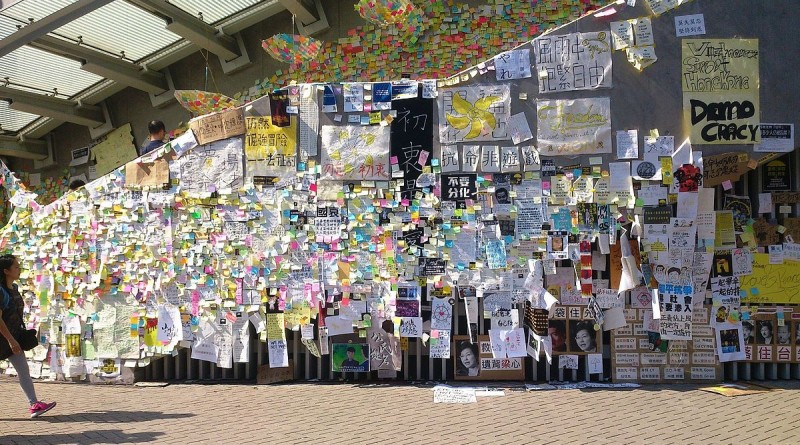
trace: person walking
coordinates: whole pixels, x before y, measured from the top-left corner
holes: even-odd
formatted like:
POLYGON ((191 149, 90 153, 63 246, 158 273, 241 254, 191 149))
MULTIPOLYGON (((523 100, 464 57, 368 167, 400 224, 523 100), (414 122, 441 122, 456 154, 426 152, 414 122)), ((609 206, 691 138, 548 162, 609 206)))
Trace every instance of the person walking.
POLYGON ((24 330, 23 313, 24 303, 15 282, 20 276, 21 270, 17 258, 11 254, 0 255, 0 269, 3 275, 0 284, 0 334, 4 338, 0 341, 7 341, 10 347, 11 355, 8 359, 16 370, 20 384, 30 404, 30 418, 36 418, 50 410, 56 406, 56 402, 47 403, 37 399, 26 357, 17 339, 24 330))

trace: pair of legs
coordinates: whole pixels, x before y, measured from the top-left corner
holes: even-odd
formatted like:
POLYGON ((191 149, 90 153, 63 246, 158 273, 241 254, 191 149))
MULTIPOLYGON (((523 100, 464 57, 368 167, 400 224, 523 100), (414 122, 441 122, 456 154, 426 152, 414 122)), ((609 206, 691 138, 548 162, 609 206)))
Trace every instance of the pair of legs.
POLYGON ((28 399, 30 405, 34 404, 38 401, 26 358, 23 352, 19 354, 14 354, 8 358, 8 359, 14 367, 18 375, 19 383, 28 399))

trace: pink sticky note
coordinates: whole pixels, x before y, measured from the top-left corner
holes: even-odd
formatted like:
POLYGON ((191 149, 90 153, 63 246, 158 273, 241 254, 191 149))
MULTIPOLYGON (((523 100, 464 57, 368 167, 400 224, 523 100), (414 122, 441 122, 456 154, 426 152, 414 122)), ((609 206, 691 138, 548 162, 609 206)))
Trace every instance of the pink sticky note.
POLYGON ((419 165, 424 166, 425 166, 426 163, 429 156, 429 152, 424 150, 421 150, 419 155, 419 159, 418 161, 419 165))
POLYGON ((733 188, 732 184, 730 180, 727 180, 722 183, 722 185, 724 190, 730 190, 733 188))
POLYGON ((397 156, 391 156, 390 159, 390 164, 392 165, 396 165, 398 164, 398 160, 397 156))

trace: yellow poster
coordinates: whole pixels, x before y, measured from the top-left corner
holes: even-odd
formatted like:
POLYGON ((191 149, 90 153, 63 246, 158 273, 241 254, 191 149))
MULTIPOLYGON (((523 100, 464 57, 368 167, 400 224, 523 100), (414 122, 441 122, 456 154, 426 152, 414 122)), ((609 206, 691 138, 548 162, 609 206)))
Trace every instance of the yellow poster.
POLYGON ((133 141, 130 124, 128 123, 112 131, 100 142, 91 148, 92 157, 96 160, 96 172, 98 177, 105 175, 120 166, 136 158, 138 153, 133 141))
POLYGON ((283 313, 268 313, 266 318, 267 338, 270 340, 277 340, 281 339, 285 340, 285 317, 283 313))
POLYGON ((769 254, 753 254, 753 270, 751 275, 740 277, 740 286, 746 296, 742 299, 742 303, 763 303, 796 304, 800 303, 800 262, 787 260, 782 264, 769 264, 769 254))
POLYGON ((715 232, 715 247, 735 247, 736 243, 736 236, 734 228, 734 220, 732 211, 728 210, 716 211, 715 232))
POLYGON ((279 177, 287 175, 294 175, 296 171, 297 145, 297 119, 292 118, 290 126, 280 127, 273 124, 270 116, 264 117, 246 117, 247 129, 245 143, 245 150, 247 162, 247 171, 248 179, 263 177, 279 177))
POLYGON ((752 144, 760 141, 759 76, 759 56, 758 39, 723 39, 703 38, 703 39, 682 39, 681 79, 684 105, 684 115, 692 143, 697 144, 752 144))

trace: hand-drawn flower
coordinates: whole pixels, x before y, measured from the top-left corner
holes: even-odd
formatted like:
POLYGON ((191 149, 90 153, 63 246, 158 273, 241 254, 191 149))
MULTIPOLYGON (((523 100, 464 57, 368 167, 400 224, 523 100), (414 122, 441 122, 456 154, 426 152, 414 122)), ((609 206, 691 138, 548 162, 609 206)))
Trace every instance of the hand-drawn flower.
POLYGON ((472 139, 478 137, 486 127, 493 131, 496 126, 496 120, 493 114, 488 111, 489 107, 501 98, 496 96, 489 96, 476 100, 474 105, 461 97, 459 94, 453 94, 452 107, 460 116, 447 113, 446 118, 450 125, 459 130, 470 127, 469 132, 464 137, 464 139, 472 139))

